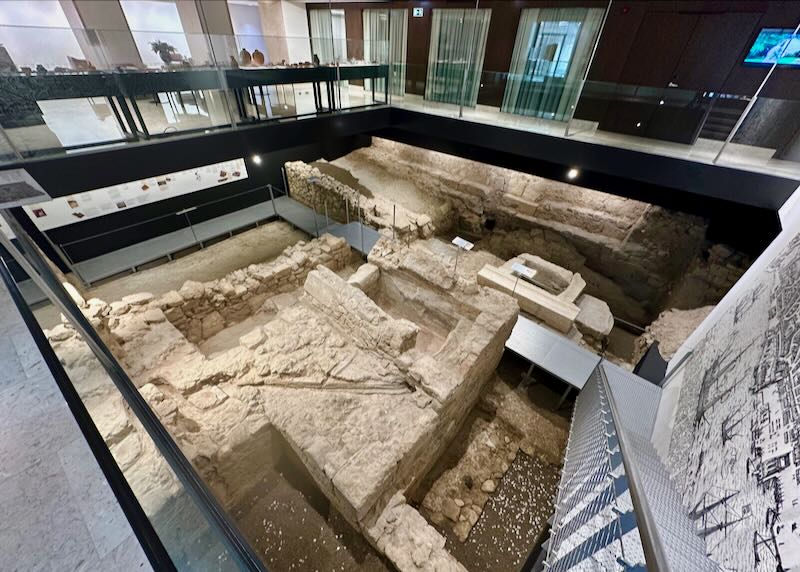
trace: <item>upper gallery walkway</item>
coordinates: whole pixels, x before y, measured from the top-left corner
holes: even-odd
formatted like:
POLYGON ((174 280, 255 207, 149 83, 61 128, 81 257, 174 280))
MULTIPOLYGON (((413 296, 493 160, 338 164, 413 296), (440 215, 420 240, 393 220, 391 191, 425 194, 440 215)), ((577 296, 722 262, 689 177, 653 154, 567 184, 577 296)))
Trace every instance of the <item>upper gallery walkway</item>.
POLYGON ((690 98, 676 90, 651 90, 659 93, 651 93, 635 86, 612 86, 608 88, 629 88, 640 93, 639 98, 643 104, 657 107, 659 113, 678 124, 666 139, 648 132, 646 120, 654 121, 650 111, 643 111, 630 117, 624 132, 602 129, 605 122, 587 111, 585 115, 596 119, 581 119, 579 114, 569 120, 558 120, 501 111, 501 108, 478 104, 470 107, 432 101, 420 95, 406 94, 389 98, 392 106, 418 112, 489 125, 503 127, 594 144, 656 155, 683 159, 694 162, 724 166, 736 169, 780 176, 800 181, 800 140, 790 142, 782 149, 770 148, 768 142, 733 136, 727 141, 733 127, 743 111, 741 107, 733 111, 725 109, 711 98, 697 97, 700 101, 706 100, 698 111, 689 107, 697 94, 690 98), (679 117, 690 112, 699 114, 690 125, 681 125, 679 117))

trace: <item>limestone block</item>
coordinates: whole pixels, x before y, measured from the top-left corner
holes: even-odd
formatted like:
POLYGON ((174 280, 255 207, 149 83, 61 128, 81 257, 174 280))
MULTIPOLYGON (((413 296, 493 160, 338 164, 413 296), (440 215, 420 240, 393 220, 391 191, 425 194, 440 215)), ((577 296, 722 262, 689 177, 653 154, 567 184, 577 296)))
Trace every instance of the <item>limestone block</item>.
POLYGON ((348 279, 347 283, 370 295, 378 284, 380 276, 379 268, 373 264, 368 263, 360 266, 348 279))
POLYGON ((141 440, 135 432, 131 432, 118 443, 114 445, 110 448, 112 455, 119 466, 123 471, 131 467, 136 461, 142 452, 141 440))
POLYGON ((572 278, 569 284, 562 292, 558 294, 559 299, 567 302, 574 303, 577 298, 581 295, 586 285, 586 283, 579 273, 575 273, 572 278))
POLYGON ((218 387, 213 386, 204 388, 192 394, 188 397, 188 401, 194 406, 204 410, 210 409, 220 404, 228 398, 227 394, 218 387))
POLYGON ((88 408, 92 413, 92 419, 103 437, 104 441, 113 443, 119 441, 124 434, 129 430, 129 424, 123 400, 120 395, 105 395, 100 398, 93 398, 88 408))
POLYGON ((86 306, 86 302, 82 296, 74 285, 66 281, 61 283, 64 288, 75 303, 80 309, 86 306))
POLYGON ((128 312, 130 308, 129 304, 119 301, 114 301, 116 302, 111 302, 109 310, 109 314, 112 316, 117 316, 122 315, 128 312))
POLYGON ((542 289, 521 280, 518 281, 510 274, 487 264, 479 272, 477 278, 479 284, 492 287, 508 294, 513 294, 521 309, 563 333, 567 333, 581 310, 575 305, 564 301, 542 289))
POLYGON ((224 329, 225 325, 225 321, 220 313, 215 311, 202 318, 202 339, 207 339, 224 329))
POLYGON ((72 337, 76 333, 71 328, 67 328, 64 324, 59 324, 47 332, 47 336, 49 340, 58 342, 66 340, 72 337))
POLYGON ((436 399, 440 404, 447 401, 463 380, 456 369, 440 363, 433 355, 419 355, 415 360, 408 372, 412 380, 417 383, 424 392, 436 399))
POLYGON ((205 294, 205 287, 202 283, 194 281, 186 281, 179 291, 179 295, 185 300, 196 300, 202 298, 205 294))
POLYGON ((276 311, 280 311, 284 309, 294 305, 298 299, 296 295, 292 293, 281 293, 270 298, 270 302, 273 304, 276 311))
POLYGON ((163 311, 159 309, 149 309, 144 312, 143 317, 145 323, 150 324, 160 323, 165 321, 166 317, 163 311))
POLYGON ((155 298, 151 293, 144 292, 140 293, 137 293, 125 296, 122 298, 122 302, 127 304, 130 306, 141 306, 147 304, 155 298))
POLYGON ((580 310, 575 323, 579 331, 583 334, 596 339, 601 340, 608 336, 613 328, 614 324, 614 319, 611 311, 607 303, 592 296, 588 295, 583 295, 577 303, 580 310))
POLYGON ((177 324, 181 322, 186 319, 184 314, 180 307, 168 307, 164 312, 165 317, 174 324, 177 324))
POLYGON ((184 302, 183 298, 177 291, 173 290, 168 292, 161 297, 161 306, 164 307, 172 308, 181 306, 184 302))
POLYGON ((261 327, 256 327, 247 334, 239 338, 239 343, 248 349, 253 350, 258 346, 262 344, 265 339, 264 333, 261 327))
POLYGON ((377 347, 395 357, 415 346, 418 329, 416 325, 406 320, 397 320, 391 317, 364 293, 346 282, 331 270, 321 265, 307 275, 304 290, 320 304, 330 310, 335 318, 350 329, 356 337, 362 340, 368 345, 377 347))
POLYGON ((391 500, 374 525, 365 532, 400 572, 467 572, 465 568, 445 549, 445 538, 440 534, 412 507, 407 504, 401 493, 397 493, 391 500))

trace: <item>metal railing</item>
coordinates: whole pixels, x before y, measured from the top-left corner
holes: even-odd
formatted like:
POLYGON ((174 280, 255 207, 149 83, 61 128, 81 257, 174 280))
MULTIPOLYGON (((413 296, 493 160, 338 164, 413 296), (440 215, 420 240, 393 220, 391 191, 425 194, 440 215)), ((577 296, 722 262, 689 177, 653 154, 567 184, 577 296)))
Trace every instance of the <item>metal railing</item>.
POLYGON ((588 560, 595 569, 621 571, 644 569, 665 572, 689 569, 706 572, 716 569, 716 565, 708 558, 704 541, 698 535, 667 472, 650 441, 660 390, 645 380, 604 361, 598 365, 577 400, 560 483, 545 569, 564 572, 588 560))
POLYGON ((0 241, 27 274, 65 316, 87 344, 106 372, 127 405, 136 417, 152 440, 156 448, 167 463, 210 527, 217 535, 240 570, 265 572, 266 568, 234 524, 138 390, 131 379, 55 275, 41 252, 14 216, 25 217, 24 213, 18 206, 13 214, 4 208, 0 213, 16 236, 19 247, 15 247, 4 233, 0 233, 0 241))

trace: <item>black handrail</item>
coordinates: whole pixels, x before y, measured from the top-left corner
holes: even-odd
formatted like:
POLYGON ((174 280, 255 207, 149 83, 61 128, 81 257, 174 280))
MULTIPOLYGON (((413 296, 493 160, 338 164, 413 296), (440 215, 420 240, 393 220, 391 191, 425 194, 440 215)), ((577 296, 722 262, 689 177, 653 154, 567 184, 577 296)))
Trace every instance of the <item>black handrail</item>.
POLYGON ((101 435, 77 392, 14 281, 4 259, 0 257, 0 275, 13 301, 86 441, 151 565, 154 570, 177 571, 164 546, 101 435))
POLYGON ((210 526, 217 534, 241 569, 256 572, 266 572, 264 565, 227 515, 217 500, 173 439, 116 358, 53 273, 44 256, 18 221, 27 217, 21 207, 13 207, 10 211, 0 210, 11 229, 16 235, 20 247, 16 249, 4 235, 0 234, 0 239, 29 276, 71 322, 97 358, 129 407, 152 439, 155 445, 210 526))

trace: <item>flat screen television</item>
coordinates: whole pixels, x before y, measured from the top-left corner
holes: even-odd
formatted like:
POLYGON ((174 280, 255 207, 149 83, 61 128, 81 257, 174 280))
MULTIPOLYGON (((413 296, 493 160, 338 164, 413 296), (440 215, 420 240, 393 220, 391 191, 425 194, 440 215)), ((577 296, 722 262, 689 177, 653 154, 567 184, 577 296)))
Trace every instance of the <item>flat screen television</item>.
POLYGON ((752 45, 745 58, 744 63, 749 64, 770 66, 776 63, 783 66, 800 67, 800 35, 795 35, 794 29, 763 28, 752 45))

